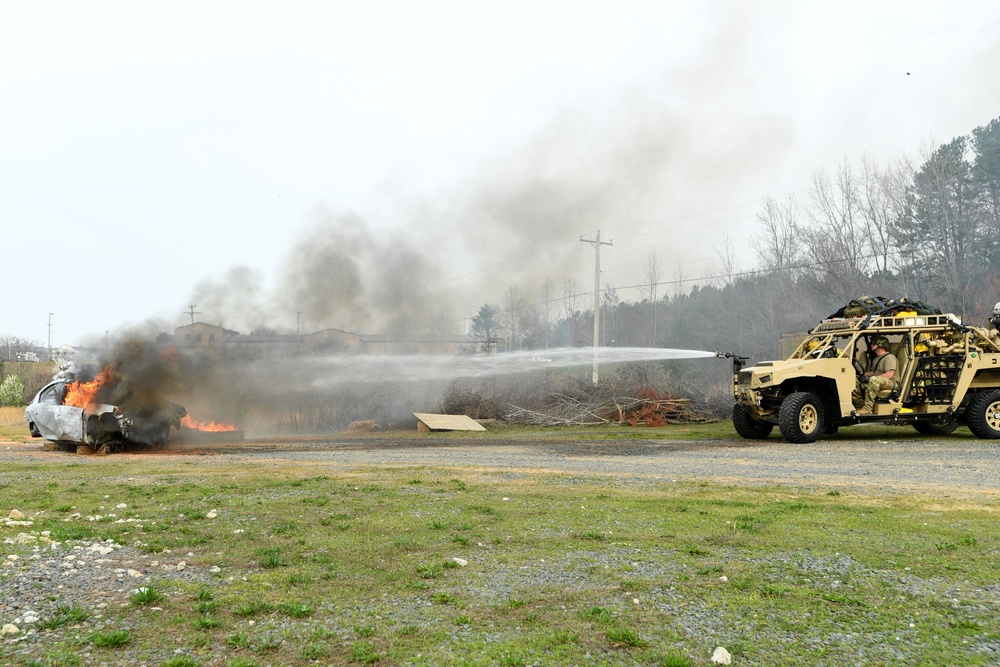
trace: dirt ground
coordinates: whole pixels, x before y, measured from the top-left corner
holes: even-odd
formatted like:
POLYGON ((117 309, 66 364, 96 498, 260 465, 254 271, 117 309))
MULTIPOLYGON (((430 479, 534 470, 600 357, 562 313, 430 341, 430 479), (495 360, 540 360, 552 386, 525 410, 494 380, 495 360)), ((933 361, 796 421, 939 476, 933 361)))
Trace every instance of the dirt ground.
MULTIPOLYGON (((111 460, 151 460, 223 464, 241 460, 320 468, 335 472, 380 467, 434 466, 520 473, 543 472, 616 478, 644 483, 704 480, 732 484, 770 485, 847 490, 863 493, 912 493, 945 497, 1000 500, 1000 442, 957 436, 931 438, 914 434, 887 439, 875 437, 824 440, 808 445, 793 445, 774 437, 758 442, 738 438, 697 441, 655 440, 585 440, 539 435, 522 436, 479 434, 471 436, 382 432, 378 434, 348 434, 251 439, 240 442, 193 442, 174 444, 164 451, 112 454, 111 460)), ((43 451, 40 439, 21 441, 0 441, 0 463, 58 462, 100 465, 110 457, 84 456, 58 451, 43 451)))

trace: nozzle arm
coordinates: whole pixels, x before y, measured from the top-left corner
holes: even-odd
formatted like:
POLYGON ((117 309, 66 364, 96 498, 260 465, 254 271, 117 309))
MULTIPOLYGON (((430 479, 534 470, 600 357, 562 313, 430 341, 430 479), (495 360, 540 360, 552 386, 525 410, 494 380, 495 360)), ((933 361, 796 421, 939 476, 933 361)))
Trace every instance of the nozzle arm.
POLYGON ((737 375, 749 359, 749 357, 740 356, 736 353, 732 352, 716 352, 716 358, 731 358, 733 361, 733 373, 737 375))

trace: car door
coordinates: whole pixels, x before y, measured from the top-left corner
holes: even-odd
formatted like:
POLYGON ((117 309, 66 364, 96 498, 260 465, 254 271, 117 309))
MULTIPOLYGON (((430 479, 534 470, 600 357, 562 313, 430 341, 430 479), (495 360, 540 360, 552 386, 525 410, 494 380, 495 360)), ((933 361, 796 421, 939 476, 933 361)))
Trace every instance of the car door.
POLYGON ((65 394, 65 383, 57 382, 49 385, 41 390, 35 400, 26 410, 29 419, 44 439, 55 441, 64 441, 78 443, 84 443, 84 410, 79 407, 63 405, 62 398, 65 394))

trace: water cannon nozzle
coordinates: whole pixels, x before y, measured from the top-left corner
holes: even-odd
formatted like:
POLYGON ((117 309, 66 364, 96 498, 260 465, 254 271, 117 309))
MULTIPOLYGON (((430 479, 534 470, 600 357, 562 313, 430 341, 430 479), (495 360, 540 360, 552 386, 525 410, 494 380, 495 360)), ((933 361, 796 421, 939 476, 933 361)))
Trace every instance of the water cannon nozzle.
POLYGON ((732 352, 716 352, 715 354, 717 358, 731 358, 733 361, 733 373, 737 375, 749 359, 749 357, 738 356, 738 353, 732 352))

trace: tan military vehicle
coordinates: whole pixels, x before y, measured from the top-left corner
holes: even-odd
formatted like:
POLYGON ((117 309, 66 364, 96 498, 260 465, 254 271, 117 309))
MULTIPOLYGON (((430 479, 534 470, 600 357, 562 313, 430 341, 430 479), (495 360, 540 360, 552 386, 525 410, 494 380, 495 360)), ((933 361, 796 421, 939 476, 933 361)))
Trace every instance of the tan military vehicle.
POLYGON ((822 434, 836 432, 839 427, 862 423, 907 423, 923 434, 947 434, 962 422, 979 438, 1000 438, 1000 341, 996 329, 964 326, 954 315, 920 312, 904 299, 889 300, 865 297, 860 309, 847 307, 814 327, 786 360, 759 362, 743 369, 744 357, 734 357, 734 427, 741 437, 752 439, 766 438, 777 424, 784 439, 798 443, 815 442, 822 434), (877 336, 886 336, 899 364, 896 373, 898 388, 879 391, 871 414, 861 414, 851 395, 864 372, 871 343, 877 336))

